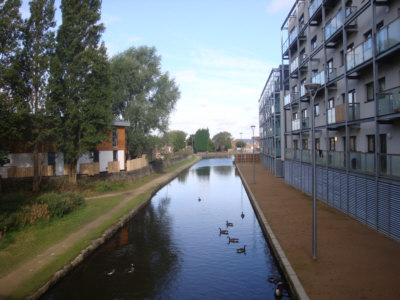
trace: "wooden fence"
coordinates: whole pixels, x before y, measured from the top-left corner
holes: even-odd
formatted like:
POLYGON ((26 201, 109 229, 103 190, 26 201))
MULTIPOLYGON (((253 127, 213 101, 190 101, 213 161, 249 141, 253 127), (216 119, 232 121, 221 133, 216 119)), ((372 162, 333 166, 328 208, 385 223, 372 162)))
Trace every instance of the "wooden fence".
MULTIPOLYGON (((29 177, 33 177, 33 167, 11 167, 7 169, 7 172, 8 178, 18 178, 29 177)), ((39 176, 53 176, 54 174, 54 169, 52 165, 48 165, 44 166, 41 166, 39 170, 39 176)))
POLYGON ((132 171, 140 169, 148 166, 148 161, 147 163, 146 155, 142 155, 142 157, 140 158, 129 160, 127 160, 127 171, 132 171))
POLYGON ((109 163, 108 161, 107 172, 110 173, 116 173, 120 172, 120 162, 118 161, 110 161, 109 163))
POLYGON ((98 162, 93 162, 95 163, 86 163, 80 164, 80 174, 85 174, 91 176, 93 176, 100 173, 100 166, 98 162))

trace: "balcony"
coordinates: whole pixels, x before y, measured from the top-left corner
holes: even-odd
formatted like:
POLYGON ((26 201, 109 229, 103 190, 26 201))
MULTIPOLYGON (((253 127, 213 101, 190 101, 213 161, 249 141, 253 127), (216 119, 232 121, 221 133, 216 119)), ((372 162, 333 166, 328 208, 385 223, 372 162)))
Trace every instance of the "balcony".
POLYGON ((298 34, 297 27, 294 27, 292 31, 290 32, 289 39, 289 45, 291 45, 296 39, 298 34))
POLYGON ((372 58, 372 40, 370 37, 369 39, 359 45, 346 53, 347 71, 350 70, 366 61, 372 58))
POLYGON ((343 27, 343 20, 342 13, 341 9, 340 9, 333 19, 329 21, 325 27, 325 39, 328 40, 342 25, 343 27))
POLYGON ((311 163, 312 161, 312 157, 311 150, 306 150, 304 148, 301 152, 301 158, 302 162, 311 163))
POLYGON ((346 120, 345 117, 345 104, 340 104, 335 107, 328 109, 327 113, 328 117, 328 124, 331 124, 343 122, 346 120))
POLYGON ((393 177, 400 177, 400 155, 398 154, 379 154, 380 166, 380 175, 384 176, 393 177))
POLYGON ((297 57, 291 62, 290 67, 290 73, 291 73, 297 70, 299 65, 299 58, 297 57))
POLYGON ((352 152, 351 152, 349 153, 350 165, 350 170, 366 173, 374 173, 375 171, 375 153, 352 152))
POLYGON ((292 120, 292 131, 300 130, 301 128, 301 120, 299 119, 294 119, 296 120, 292 120))
POLYGON ((322 71, 321 72, 317 74, 312 77, 312 83, 317 83, 321 85, 325 84, 325 73, 326 72, 322 71))
POLYGON ((327 151, 320 150, 316 150, 316 164, 319 165, 325 165, 326 163, 327 151))
POLYGON ((345 11, 345 15, 346 19, 350 18, 353 14, 353 13, 357 11, 357 7, 355 6, 346 6, 345 11))
POLYGON ((400 43, 400 18, 399 18, 394 21, 379 31, 376 35, 376 47, 377 55, 387 50, 400 43))
POLYGON ((328 151, 328 165, 329 167, 340 168, 344 168, 346 167, 345 162, 345 152, 333 151, 328 151))
POLYGON ((293 149, 285 148, 285 159, 293 159, 293 149))
POLYGON ((291 95, 290 93, 284 96, 284 106, 289 105, 291 102, 291 95))
POLYGON ((309 129, 310 127, 309 117, 304 117, 306 118, 302 118, 302 129, 309 129))
POLYGON ((328 68, 328 71, 327 76, 328 82, 334 80, 337 76, 337 72, 336 68, 328 68))
POLYGON ((378 114, 379 116, 396 113, 400 113, 400 87, 399 87, 392 89, 381 92, 377 94, 378 106, 378 114))
POLYGON ((349 103, 348 110, 348 121, 355 121, 360 119, 360 103, 349 103))
POLYGON ((283 43, 282 48, 282 53, 285 54, 288 50, 289 46, 289 42, 287 38, 286 41, 283 43))
POLYGON ((307 91, 304 84, 302 84, 300 88, 300 97, 302 97, 307 95, 307 91))
POLYGON ((322 4, 322 0, 314 0, 309 7, 309 14, 310 18, 311 18, 321 5, 322 4))

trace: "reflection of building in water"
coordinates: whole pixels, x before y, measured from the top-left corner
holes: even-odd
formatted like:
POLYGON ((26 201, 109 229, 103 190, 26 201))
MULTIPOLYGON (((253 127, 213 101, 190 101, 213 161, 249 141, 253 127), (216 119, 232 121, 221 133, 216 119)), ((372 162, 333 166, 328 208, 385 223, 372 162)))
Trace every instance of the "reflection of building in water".
POLYGON ((213 167, 213 170, 216 174, 224 176, 228 176, 232 174, 233 170, 234 169, 230 166, 217 166, 213 167))
POLYGON ((126 227, 122 228, 122 229, 120 233, 120 246, 123 246, 128 244, 128 239, 129 241, 128 237, 129 237, 128 229, 129 228, 126 227))

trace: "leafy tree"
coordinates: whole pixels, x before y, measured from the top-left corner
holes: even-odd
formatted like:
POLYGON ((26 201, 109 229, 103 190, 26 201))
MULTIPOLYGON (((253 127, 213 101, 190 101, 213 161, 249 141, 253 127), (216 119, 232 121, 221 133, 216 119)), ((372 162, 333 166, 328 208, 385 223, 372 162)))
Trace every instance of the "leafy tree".
POLYGON ((236 144, 236 148, 244 148, 246 145, 246 143, 242 141, 238 141, 236 144))
POLYGON ((20 45, 21 25, 22 21, 19 11, 21 4, 21 0, 0 0, 0 159, 7 155, 11 145, 18 137, 20 133, 18 129, 18 124, 24 123, 20 116, 15 116, 15 113, 18 109, 18 103, 13 96, 13 85, 18 76, 13 68, 15 58, 19 51, 20 45))
POLYGON ((149 143, 150 134, 155 131, 161 132, 165 132, 168 127, 169 116, 180 96, 180 92, 175 84, 174 80, 169 78, 168 72, 162 73, 160 65, 161 59, 156 53, 156 48, 143 46, 137 48, 133 47, 115 56, 111 60, 114 98, 113 103, 113 111, 115 115, 119 115, 130 121, 130 126, 127 130, 127 139, 128 149, 132 157, 140 156, 144 152, 149 150, 151 146, 149 143))
POLYGON ((217 134, 212 138, 212 141, 214 146, 217 151, 223 151, 231 148, 232 138, 231 134, 228 132, 224 131, 217 134))
POLYGON ((109 137, 112 118, 111 102, 112 96, 110 66, 108 61, 104 44, 100 44, 101 33, 105 28, 100 22, 101 0, 86 1, 76 0, 62 0, 61 4, 62 16, 62 23, 58 30, 57 37, 56 53, 51 62, 51 75, 50 80, 51 96, 48 107, 54 118, 54 127, 57 150, 64 153, 64 159, 70 166, 70 183, 76 183, 76 167, 79 156, 90 150, 109 137))
POLYGON ((188 135, 184 132, 179 130, 174 130, 176 131, 172 131, 168 132, 169 141, 171 145, 172 145, 175 152, 185 148, 186 144, 186 135, 188 135))
POLYGON ((194 141, 194 145, 196 152, 201 152, 208 151, 209 147, 210 149, 209 142, 210 138, 209 131, 208 129, 198 129, 195 134, 194 141))
POLYGON ((23 43, 23 49, 19 57, 18 63, 21 82, 18 89, 20 96, 24 102, 23 108, 29 117, 29 122, 30 126, 24 130, 25 136, 23 141, 33 148, 33 191, 38 191, 40 186, 39 165, 39 147, 45 142, 49 135, 50 129, 49 120, 46 114, 46 102, 48 99, 48 90, 47 86, 49 74, 50 59, 54 52, 55 42, 54 33, 51 29, 55 26, 54 17, 55 12, 54 5, 54 0, 34 0, 30 2, 30 18, 25 22, 22 39, 23 43))
POLYGON ((211 139, 209 139, 207 145, 207 151, 212 152, 216 151, 215 150, 214 144, 213 143, 211 139))
POLYGON ((187 138, 187 144, 188 146, 192 146, 192 148, 194 143, 194 139, 195 135, 193 134, 192 134, 187 138))

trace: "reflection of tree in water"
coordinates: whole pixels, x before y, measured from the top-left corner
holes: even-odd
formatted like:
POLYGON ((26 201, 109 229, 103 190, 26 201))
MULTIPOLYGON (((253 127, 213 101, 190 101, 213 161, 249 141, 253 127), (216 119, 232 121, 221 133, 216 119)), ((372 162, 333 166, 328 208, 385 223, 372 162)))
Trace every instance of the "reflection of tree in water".
POLYGON ((171 218, 168 213, 168 207, 172 198, 165 197, 159 200, 158 205, 152 201, 144 208, 120 231, 109 241, 102 246, 73 272, 48 292, 42 299, 133 299, 156 298, 159 293, 163 293, 171 280, 174 280, 180 268, 179 259, 179 251, 171 242, 171 218), (127 273, 132 262, 135 266, 135 272, 131 274, 127 273), (115 272, 111 277, 105 274, 115 268, 115 272))
POLYGON ((178 182, 183 183, 185 183, 187 179, 189 173, 189 169, 187 169, 185 170, 178 175, 177 178, 178 182))
POLYGON ((208 166, 204 167, 202 167, 195 169, 196 174, 199 178, 201 180, 209 180, 210 174, 210 170, 212 169, 208 166))
POLYGON ((227 176, 232 174, 234 168, 233 168, 230 166, 217 166, 213 167, 213 169, 217 174, 223 176, 227 176))

